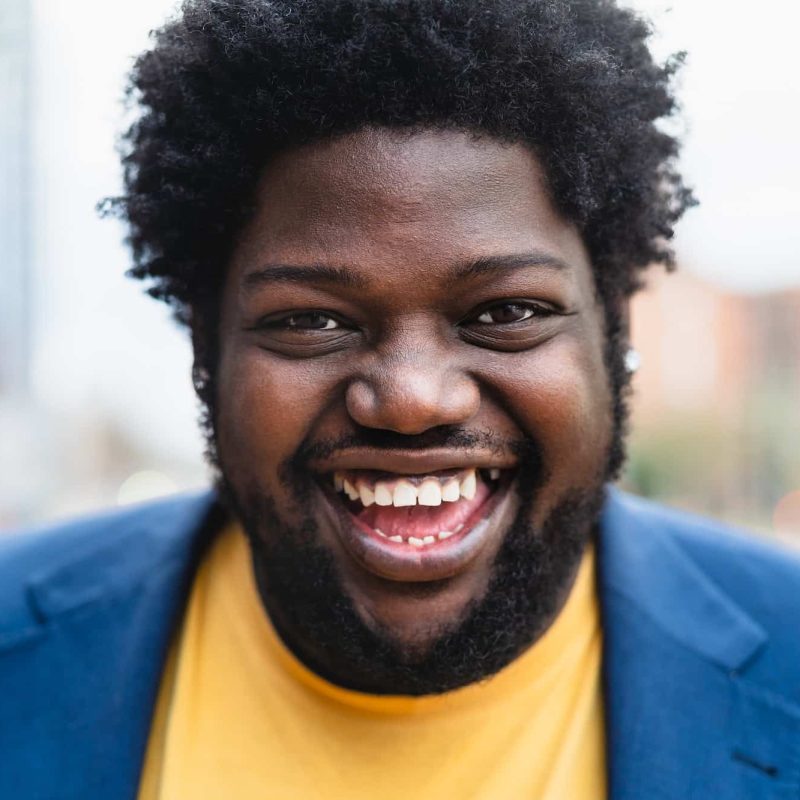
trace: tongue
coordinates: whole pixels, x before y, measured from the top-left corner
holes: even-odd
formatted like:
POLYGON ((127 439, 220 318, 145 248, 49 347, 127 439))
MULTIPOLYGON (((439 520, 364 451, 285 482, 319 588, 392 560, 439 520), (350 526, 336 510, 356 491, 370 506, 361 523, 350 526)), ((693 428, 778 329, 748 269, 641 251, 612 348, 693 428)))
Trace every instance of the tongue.
POLYGON ((420 538, 430 535, 436 536, 441 530, 453 532, 469 518, 482 504, 491 492, 484 482, 478 480, 476 495, 470 500, 463 498, 456 502, 444 502, 439 506, 422 506, 418 505, 406 507, 382 506, 373 505, 362 510, 357 516, 360 521, 374 529, 378 529, 388 536, 400 535, 404 537, 412 536, 420 538))

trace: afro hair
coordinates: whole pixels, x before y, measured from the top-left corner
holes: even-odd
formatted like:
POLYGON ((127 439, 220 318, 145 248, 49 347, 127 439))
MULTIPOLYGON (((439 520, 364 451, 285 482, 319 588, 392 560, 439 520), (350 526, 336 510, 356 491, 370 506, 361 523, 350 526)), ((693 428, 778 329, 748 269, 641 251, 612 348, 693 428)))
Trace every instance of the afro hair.
POLYGON ((127 221, 134 263, 130 275, 148 281, 149 293, 172 304, 179 319, 196 327, 213 317, 233 240, 250 213, 259 173, 271 154, 296 145, 369 127, 460 129, 530 146, 542 161, 556 207, 579 228, 591 256, 598 293, 607 308, 639 288, 641 270, 654 263, 674 264, 669 244, 675 222, 694 201, 674 166, 680 142, 657 124, 676 110, 671 78, 683 57, 656 65, 647 46, 649 25, 611 0, 186 0, 175 18, 154 34, 154 46, 139 57, 130 76, 129 94, 142 111, 123 138, 125 193, 109 206, 127 221))

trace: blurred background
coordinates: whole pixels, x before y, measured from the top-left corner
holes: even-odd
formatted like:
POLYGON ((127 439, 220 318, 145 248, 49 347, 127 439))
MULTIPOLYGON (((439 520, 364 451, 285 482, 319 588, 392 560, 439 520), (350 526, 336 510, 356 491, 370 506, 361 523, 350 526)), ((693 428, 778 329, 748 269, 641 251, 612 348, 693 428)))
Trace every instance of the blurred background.
MULTIPOLYGON (((185 334, 172 323, 167 309, 142 295, 140 286, 123 277, 129 263, 120 225, 96 217, 96 201, 121 189, 115 138, 127 123, 121 93, 133 56, 147 46, 149 30, 160 25, 176 4, 171 0, 0 0, 0 521, 2 529, 208 484, 190 379, 190 351, 185 334)), ((684 48, 690 56, 682 76, 684 171, 703 202, 678 229, 679 273, 654 275, 633 310, 634 339, 643 363, 636 379, 631 457, 624 485, 635 492, 753 528, 758 534, 781 537, 800 546, 800 122, 795 39, 800 10, 785 0, 762 0, 757 6, 711 0, 639 0, 628 4, 646 13, 660 32, 653 44, 659 57, 684 48)))

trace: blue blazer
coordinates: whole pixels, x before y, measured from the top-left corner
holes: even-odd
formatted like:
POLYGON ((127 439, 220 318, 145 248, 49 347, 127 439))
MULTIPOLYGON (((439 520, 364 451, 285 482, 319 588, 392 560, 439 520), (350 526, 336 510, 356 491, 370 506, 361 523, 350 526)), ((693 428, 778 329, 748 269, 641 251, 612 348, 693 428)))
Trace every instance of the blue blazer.
MULTIPOLYGON (((800 798, 800 561, 762 542, 734 534, 716 524, 679 514, 611 490, 602 516, 598 563, 604 630, 604 671, 610 797, 614 800, 787 800, 800 798)), ((131 800, 135 798, 165 654, 182 612, 199 556, 223 519, 212 494, 174 499, 33 532, 0 536, 0 797, 4 800, 131 800)))

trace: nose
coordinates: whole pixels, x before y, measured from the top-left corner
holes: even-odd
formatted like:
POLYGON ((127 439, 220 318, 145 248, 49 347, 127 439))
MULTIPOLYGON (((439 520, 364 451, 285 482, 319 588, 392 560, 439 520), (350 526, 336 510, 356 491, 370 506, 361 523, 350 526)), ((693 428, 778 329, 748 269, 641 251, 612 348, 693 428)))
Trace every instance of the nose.
POLYGON ((477 414, 480 402, 480 391, 473 378, 439 354, 427 352, 409 355, 396 353, 385 359, 376 359, 369 370, 363 371, 351 381, 346 392, 346 406, 351 418, 362 426, 383 429, 410 435, 419 434, 436 426, 464 424, 477 414))

